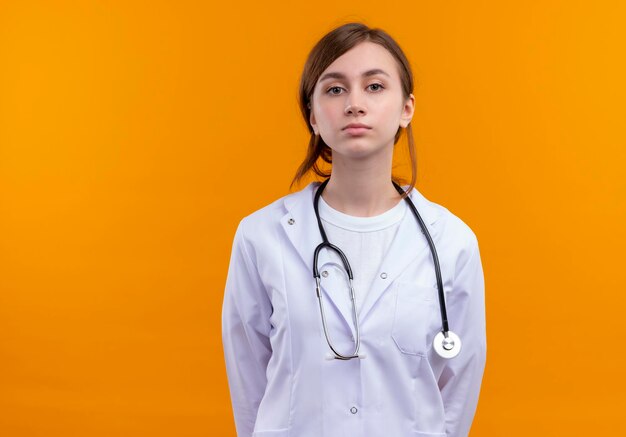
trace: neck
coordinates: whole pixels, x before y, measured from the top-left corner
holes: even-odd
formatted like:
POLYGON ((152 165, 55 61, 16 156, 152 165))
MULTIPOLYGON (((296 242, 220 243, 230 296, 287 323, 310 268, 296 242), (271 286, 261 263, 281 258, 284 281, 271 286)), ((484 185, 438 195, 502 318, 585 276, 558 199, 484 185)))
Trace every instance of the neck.
POLYGON ((392 153, 387 156, 363 161, 345 160, 340 157, 333 156, 332 172, 328 183, 322 194, 323 200, 336 210, 349 215, 361 217, 368 217, 381 214, 397 205, 401 198, 392 183, 391 176, 392 153))

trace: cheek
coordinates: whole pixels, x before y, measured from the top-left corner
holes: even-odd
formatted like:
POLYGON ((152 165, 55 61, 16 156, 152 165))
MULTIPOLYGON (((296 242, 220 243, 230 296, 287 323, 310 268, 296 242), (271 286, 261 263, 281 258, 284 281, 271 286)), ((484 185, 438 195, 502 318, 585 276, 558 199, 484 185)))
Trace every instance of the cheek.
POLYGON ((380 108, 381 110, 380 115, 380 119, 382 123, 386 129, 392 129, 395 124, 400 122, 400 114, 395 106, 388 105, 384 108, 380 108))
POLYGON ((391 125, 391 124, 395 125, 397 123, 399 126, 402 110, 396 105, 390 104, 383 107, 381 112, 386 122, 391 125))
POLYGON ((338 122, 338 115, 330 108, 325 107, 316 114, 316 118, 318 125, 321 129, 329 128, 333 128, 338 122))

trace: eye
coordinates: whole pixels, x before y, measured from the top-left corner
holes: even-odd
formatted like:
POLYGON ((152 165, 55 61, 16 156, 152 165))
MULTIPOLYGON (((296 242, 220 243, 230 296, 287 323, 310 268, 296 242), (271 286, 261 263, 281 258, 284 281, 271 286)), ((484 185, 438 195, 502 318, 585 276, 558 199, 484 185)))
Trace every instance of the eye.
MULTIPOLYGON (((367 86, 374 92, 379 92, 380 90, 384 88, 384 86, 380 83, 373 83, 367 86), (373 88, 370 87, 375 87, 373 88)), ((342 90, 343 88, 339 86, 334 86, 327 89, 326 93, 332 95, 338 95, 341 93, 337 92, 332 91, 334 90, 342 90)))
POLYGON ((341 87, 337 86, 332 86, 334 87, 330 87, 327 91, 328 94, 334 95, 338 95, 338 93, 330 92, 333 90, 338 89, 342 89, 341 87))

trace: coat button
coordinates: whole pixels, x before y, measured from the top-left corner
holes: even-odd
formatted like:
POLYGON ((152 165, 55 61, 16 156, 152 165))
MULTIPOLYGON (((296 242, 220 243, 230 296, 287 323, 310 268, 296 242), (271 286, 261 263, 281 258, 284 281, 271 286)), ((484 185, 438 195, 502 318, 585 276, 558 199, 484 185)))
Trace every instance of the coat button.
POLYGON ((329 274, 328 271, 324 270, 325 271, 322 271, 321 275, 324 277, 328 277, 329 274))
POLYGON ((358 410, 357 409, 356 407, 352 407, 350 410, 350 411, 352 414, 356 414, 358 410))
POLYGON ((386 279, 387 278, 387 274, 386 272, 382 272, 380 275, 380 276, 382 279, 386 279))
POLYGON ((289 226, 290 225, 293 225, 295 222, 296 221, 292 218, 291 217, 288 221, 289 226))

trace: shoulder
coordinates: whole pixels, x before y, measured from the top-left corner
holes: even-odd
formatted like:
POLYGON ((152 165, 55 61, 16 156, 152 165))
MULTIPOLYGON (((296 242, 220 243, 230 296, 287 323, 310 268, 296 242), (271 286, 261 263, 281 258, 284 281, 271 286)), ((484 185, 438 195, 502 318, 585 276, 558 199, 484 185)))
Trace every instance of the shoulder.
POLYGON ((415 188, 413 195, 417 204, 422 204, 426 211, 429 211, 431 221, 433 221, 433 228, 436 230, 437 238, 442 244, 458 253, 459 256, 468 255, 478 250, 478 241, 477 236, 473 229, 459 215, 448 208, 440 204, 428 199, 415 188))
POLYGON ((299 200, 308 195, 311 195, 315 183, 311 183, 301 190, 287 194, 275 200, 269 204, 245 216, 240 220, 237 231, 246 241, 253 237, 268 236, 272 235, 281 228, 281 219, 287 214, 289 205, 294 202, 299 200))

